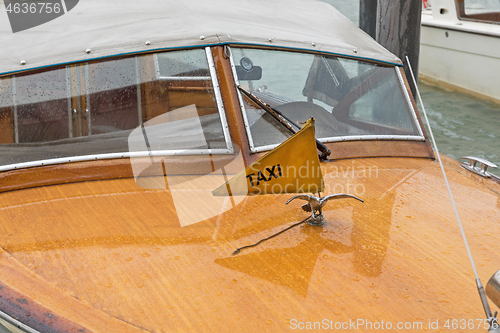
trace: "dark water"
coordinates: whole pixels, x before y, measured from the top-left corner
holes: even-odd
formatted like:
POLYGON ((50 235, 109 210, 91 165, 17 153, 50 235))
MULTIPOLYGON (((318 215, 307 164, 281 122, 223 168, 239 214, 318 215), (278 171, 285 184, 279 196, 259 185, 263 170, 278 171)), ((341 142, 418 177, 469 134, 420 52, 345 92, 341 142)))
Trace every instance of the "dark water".
MULTIPOLYGON (((431 86, 419 81, 419 87, 424 105, 428 115, 440 153, 445 154, 456 159, 470 155, 488 159, 500 167, 500 105, 487 100, 477 98, 471 95, 446 90, 436 86, 431 86)), ((359 0, 348 1, 342 0, 322 0, 333 5, 343 14, 358 25, 359 19, 359 0)), ((494 173, 500 176, 500 169, 488 169, 494 173)))

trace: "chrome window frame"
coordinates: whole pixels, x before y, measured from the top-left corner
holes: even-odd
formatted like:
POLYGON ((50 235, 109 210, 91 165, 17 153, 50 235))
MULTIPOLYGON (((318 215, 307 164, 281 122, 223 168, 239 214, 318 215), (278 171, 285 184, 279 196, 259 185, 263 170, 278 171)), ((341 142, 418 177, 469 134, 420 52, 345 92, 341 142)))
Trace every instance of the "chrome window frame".
POLYGON ((206 47, 205 50, 211 75, 214 92, 219 113, 222 128, 226 142, 226 150, 224 150, 226 154, 230 154, 234 153, 234 149, 229 131, 229 127, 222 97, 220 87, 213 57, 210 47, 206 47))
MULTIPOLYGON (((160 156, 178 156, 201 155, 228 155, 236 153, 232 142, 226 113, 222 99, 218 78, 210 46, 204 48, 208 64, 219 116, 224 137, 226 148, 188 149, 147 151, 141 152, 123 152, 83 155, 78 155, 60 158, 55 158, 25 162, 4 165, 0 165, 0 172, 5 171, 22 169, 36 167, 78 162, 113 159, 160 156)), ((71 79, 69 66, 65 66, 67 82, 71 79)), ((75 64, 79 66, 83 65, 88 72, 88 61, 75 64)), ((165 52, 169 52, 169 50, 159 50, 152 55, 154 56, 158 53, 165 52)), ((71 104, 68 104, 68 111, 71 117, 71 104)), ((11 77, 14 83, 15 83, 15 73, 11 77)), ((16 129, 15 133, 17 144, 18 142, 17 138, 18 132, 16 129)), ((13 84, 12 88, 15 95, 15 84, 13 84)), ((16 111, 16 105, 13 101, 13 107, 16 111)), ((138 126, 143 126, 142 121, 140 121, 138 126)), ((16 115, 14 115, 15 122, 17 127, 16 115)), ((70 88, 67 93, 72 94, 70 88)), ((72 99, 69 94, 67 98, 72 99)), ((88 86, 85 91, 88 92, 88 86)), ((70 124, 72 125, 71 120, 70 116, 70 124)), ((155 60, 155 67, 157 62, 155 60)))
POLYGON ((91 161, 128 158, 151 157, 174 156, 210 155, 218 155, 233 154, 233 152, 228 153, 228 150, 220 149, 187 149, 183 150, 160 150, 137 152, 126 152, 110 153, 89 155, 75 156, 61 158, 57 158, 18 163, 0 166, 0 172, 5 171, 22 169, 34 167, 45 166, 69 163, 91 161))
MULTIPOLYGON (((324 143, 351 141, 376 140, 407 141, 426 141, 416 113, 407 90, 402 76, 397 66, 392 67, 395 71, 399 83, 399 87, 403 92, 404 99, 410 113, 410 118, 413 122, 419 135, 362 135, 340 136, 324 138, 319 139, 324 143)), ((239 103, 241 108, 246 132, 251 153, 256 153, 271 150, 278 146, 279 144, 260 146, 256 147, 253 140, 242 96, 239 90, 237 90, 239 103)), ((237 76, 235 62, 233 58, 232 52, 229 52, 230 56, 229 58, 234 79, 236 86, 240 84, 237 76)), ((230 51, 232 49, 228 47, 230 51)))

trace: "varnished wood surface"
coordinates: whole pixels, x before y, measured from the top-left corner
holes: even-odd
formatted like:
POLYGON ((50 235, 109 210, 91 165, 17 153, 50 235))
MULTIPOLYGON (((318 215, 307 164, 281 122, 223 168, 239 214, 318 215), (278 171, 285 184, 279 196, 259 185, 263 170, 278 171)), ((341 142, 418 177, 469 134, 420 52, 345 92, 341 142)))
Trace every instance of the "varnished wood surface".
POLYGON ((49 283, 35 274, 2 249, 0 253, 0 263, 2 279, 0 283, 0 306, 2 311, 17 319, 21 319, 22 323, 40 332, 87 332, 91 331, 100 332, 145 332, 135 327, 96 309, 76 299, 69 294, 62 292, 51 283, 49 283))
POLYGON ((4 108, 0 109, 0 143, 12 143, 14 142, 13 119, 13 115, 12 108, 4 108))
POLYGON ((219 80, 220 88, 232 140, 241 150, 242 156, 247 166, 259 159, 251 155, 248 138, 246 134, 243 117, 236 90, 235 83, 230 64, 229 59, 224 56, 224 48, 219 46, 212 48, 213 58, 219 80))
MULTIPOLYGON (((360 196, 366 203, 347 199, 328 202, 324 210, 326 222, 322 227, 307 226, 294 228, 256 247, 244 250, 236 256, 230 255, 236 248, 253 243, 305 218, 298 201, 285 205, 291 195, 247 197, 234 207, 221 214, 192 225, 180 227, 172 200, 173 190, 149 190, 138 187, 131 178, 40 187, 0 193, 0 245, 3 250, 0 268, 3 297, 22 294, 27 303, 16 302, 22 308, 43 309, 58 318, 66 318, 66 324, 97 332, 133 332, 141 329, 152 332, 204 331, 209 332, 259 331, 270 332, 292 331, 289 320, 296 319, 300 322, 330 320, 341 322, 360 319, 381 322, 422 322, 425 328, 429 320, 464 319, 480 319, 484 316, 474 282, 474 277, 437 162, 425 159, 367 158, 322 163, 326 194, 345 192, 360 196)), ((484 284, 500 266, 499 237, 500 185, 481 179, 461 168, 452 159, 445 159, 451 185, 480 276, 484 284)), ((187 202, 195 215, 213 209, 200 201, 187 202)))

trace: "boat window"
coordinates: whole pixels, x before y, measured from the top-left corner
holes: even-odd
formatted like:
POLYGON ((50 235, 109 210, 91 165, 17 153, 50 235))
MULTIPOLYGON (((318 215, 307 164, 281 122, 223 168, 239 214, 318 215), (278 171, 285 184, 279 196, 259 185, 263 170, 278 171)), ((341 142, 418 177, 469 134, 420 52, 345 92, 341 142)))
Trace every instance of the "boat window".
POLYGON ((189 154, 211 149, 212 153, 224 153, 230 150, 230 140, 219 95, 218 86, 210 48, 168 52, 70 65, 35 73, 21 74, 0 79, 0 165, 87 155, 91 158, 106 158, 107 154, 118 154, 125 157, 129 152, 128 138, 132 131, 141 126, 161 126, 161 138, 149 138, 152 143, 156 139, 163 144, 148 149, 161 149, 166 154, 183 152, 189 154))
POLYGON ((457 9, 458 17, 461 19, 477 21, 500 24, 500 2, 497 0, 456 0, 457 9))
POLYGON ((178 77, 177 78, 183 77, 185 78, 196 77, 200 79, 206 78, 210 78, 210 73, 207 66, 207 61, 203 53, 197 52, 169 52, 167 53, 162 53, 157 55, 157 62, 158 78, 178 77))
MULTIPOLYGON (((86 89, 84 96, 88 97, 88 106, 84 108, 83 121, 88 120, 86 124, 87 132, 84 125, 78 128, 78 134, 82 133, 95 135, 120 131, 130 129, 138 126, 140 121, 138 113, 138 105, 139 99, 137 93, 139 88, 138 82, 142 83, 142 79, 136 71, 139 64, 138 59, 133 58, 114 60, 89 64, 82 68, 83 74, 86 79, 85 85, 86 89)), ((146 60, 144 57, 139 60, 146 60)))
MULTIPOLYGON (((403 85, 401 74, 397 68, 330 56, 254 49, 232 48, 232 54, 235 73, 242 87, 250 91, 258 98, 275 108, 292 121, 301 124, 311 116, 316 119, 316 135, 322 142, 363 139, 385 139, 422 140, 423 136, 406 90, 403 85)), ((240 96, 252 149, 256 151, 266 150, 289 137, 289 133, 269 115, 258 106, 245 97, 240 96)))

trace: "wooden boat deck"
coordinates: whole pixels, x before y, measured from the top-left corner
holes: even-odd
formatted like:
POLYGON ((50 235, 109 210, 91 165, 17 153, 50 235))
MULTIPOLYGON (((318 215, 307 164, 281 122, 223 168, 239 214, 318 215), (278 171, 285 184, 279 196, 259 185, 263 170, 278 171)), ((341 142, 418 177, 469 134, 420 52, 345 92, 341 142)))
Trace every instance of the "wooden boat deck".
MULTIPOLYGON (((32 327, 49 323, 57 329, 74 328, 103 332, 168 331, 280 331, 289 331, 291 318, 301 322, 330 320, 342 322, 359 319, 375 322, 422 322, 425 328, 429 319, 480 319, 484 316, 474 282, 474 277, 438 164, 427 159, 391 158, 369 158, 322 163, 324 182, 336 188, 325 188, 325 195, 347 189, 366 200, 363 204, 353 200, 338 200, 328 203, 324 210, 326 224, 322 227, 307 226, 294 228, 256 247, 247 249, 235 256, 231 254, 236 248, 253 243, 307 217, 297 201, 284 205, 291 195, 247 197, 238 205, 219 216, 182 228, 174 215, 170 190, 145 190, 136 186, 133 179, 115 179, 30 188, 0 194, 0 261, 0 294, 4 309, 11 309, 22 317, 25 310, 30 311, 32 327)), ((498 269, 500 259, 497 249, 500 232, 497 217, 500 211, 500 185, 470 174, 451 159, 445 159, 449 178, 480 276, 484 282, 498 269)), ((191 209, 197 213, 205 208, 198 203, 191 209)))

